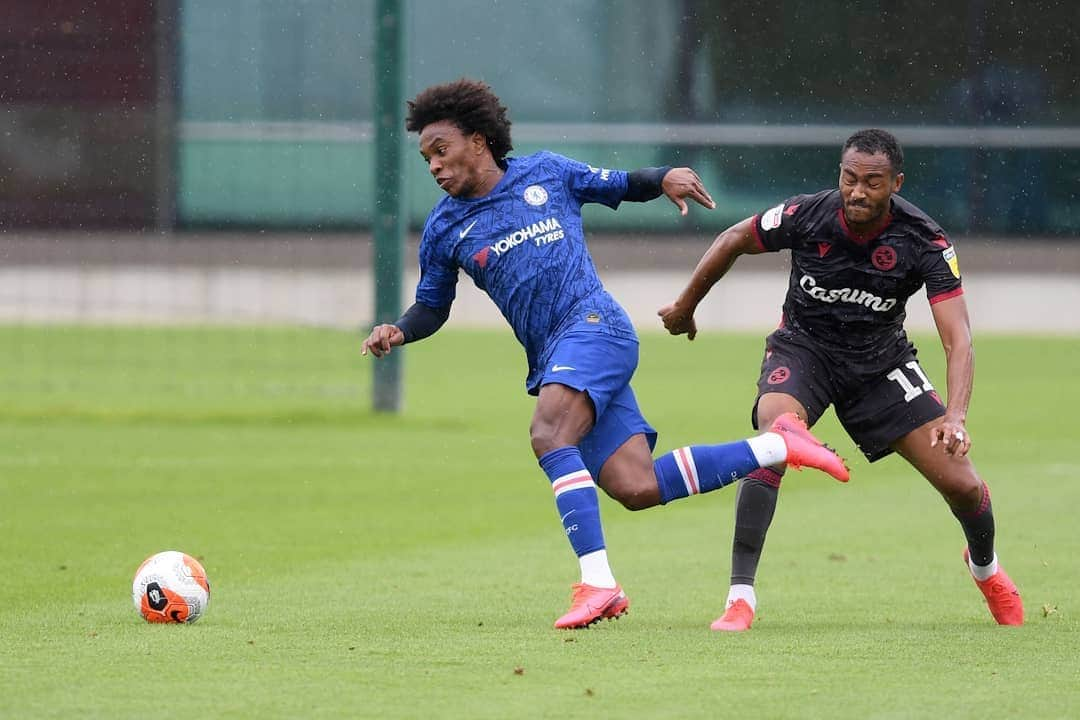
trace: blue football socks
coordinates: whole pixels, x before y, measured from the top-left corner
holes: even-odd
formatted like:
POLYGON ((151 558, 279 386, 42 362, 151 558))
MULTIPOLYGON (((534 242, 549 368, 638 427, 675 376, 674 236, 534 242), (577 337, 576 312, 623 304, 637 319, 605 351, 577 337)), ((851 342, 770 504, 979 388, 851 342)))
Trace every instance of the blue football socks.
POLYGON ((716 445, 698 445, 679 448, 656 459, 653 466, 659 485, 662 504, 694 494, 710 492, 730 484, 760 467, 759 462, 746 440, 716 445))
POLYGON ((606 548, 600 518, 598 497, 595 483, 584 462, 578 447, 568 446, 548 452, 539 459, 539 464, 551 481, 557 508, 567 536, 578 557, 606 548))

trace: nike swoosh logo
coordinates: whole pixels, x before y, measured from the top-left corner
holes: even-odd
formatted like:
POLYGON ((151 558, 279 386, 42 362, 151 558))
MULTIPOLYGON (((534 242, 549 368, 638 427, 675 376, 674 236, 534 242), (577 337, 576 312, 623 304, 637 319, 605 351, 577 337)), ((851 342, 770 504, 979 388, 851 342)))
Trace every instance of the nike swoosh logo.
POLYGON ((568 517, 576 511, 576 509, 573 509, 561 516, 561 522, 565 522, 566 518, 568 517))
POLYGON ((464 239, 471 230, 476 224, 479 220, 475 220, 470 224, 463 230, 459 232, 459 239, 464 239))
POLYGON ((551 372, 558 372, 566 370, 575 370, 575 368, 570 366, 563 366, 556 364, 551 367, 551 372))

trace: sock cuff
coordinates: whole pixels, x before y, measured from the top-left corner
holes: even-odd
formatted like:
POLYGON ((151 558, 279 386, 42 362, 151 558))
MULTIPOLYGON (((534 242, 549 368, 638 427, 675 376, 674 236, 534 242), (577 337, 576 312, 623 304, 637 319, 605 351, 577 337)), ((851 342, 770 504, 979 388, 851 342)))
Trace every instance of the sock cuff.
POLYGON ((548 452, 541 456, 538 461, 540 466, 549 476, 553 478, 571 471, 586 468, 578 446, 565 446, 548 452))
POLYGON ((771 468, 763 467, 748 473, 746 477, 757 480, 776 488, 780 487, 782 480, 782 473, 777 472, 771 468))
POLYGON ((975 509, 968 511, 963 511, 953 510, 954 514, 959 518, 968 519, 978 518, 987 512, 991 506, 991 496, 989 488, 985 481, 981 481, 981 498, 979 504, 975 509))
POLYGON ((991 494, 988 486, 985 481, 981 482, 982 493, 981 500, 978 508, 975 514, 980 515, 985 512, 991 503, 991 494))
POLYGON ((784 463, 787 458, 787 449, 785 441, 778 433, 768 432, 757 436, 749 438, 745 441, 753 454, 759 466, 764 467, 784 463))
POLYGON ((550 481, 556 498, 567 492, 595 487, 595 483, 582 458, 579 449, 573 446, 569 446, 551 451, 540 458, 540 464, 550 481))
POLYGON ((729 590, 726 605, 728 607, 738 600, 743 600, 749 605, 751 609, 756 611, 756 593, 752 584, 732 584, 729 590))
POLYGON ((998 558, 996 552, 992 555, 990 562, 984 566, 979 566, 974 563, 971 557, 968 558, 968 565, 973 577, 981 582, 985 582, 998 572, 999 568, 998 558))

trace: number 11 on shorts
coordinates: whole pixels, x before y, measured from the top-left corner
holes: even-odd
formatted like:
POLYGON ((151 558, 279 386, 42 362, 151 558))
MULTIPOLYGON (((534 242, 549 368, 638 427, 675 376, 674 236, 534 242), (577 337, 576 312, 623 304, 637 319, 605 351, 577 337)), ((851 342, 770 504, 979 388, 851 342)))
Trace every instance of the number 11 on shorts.
POLYGON ((901 368, 897 368, 888 373, 885 377, 898 383, 905 393, 904 398, 905 402, 909 402, 920 395, 925 391, 930 392, 934 389, 930 381, 917 362, 913 360, 905 364, 905 367, 910 368, 918 377, 922 382, 921 389, 911 382, 901 368))

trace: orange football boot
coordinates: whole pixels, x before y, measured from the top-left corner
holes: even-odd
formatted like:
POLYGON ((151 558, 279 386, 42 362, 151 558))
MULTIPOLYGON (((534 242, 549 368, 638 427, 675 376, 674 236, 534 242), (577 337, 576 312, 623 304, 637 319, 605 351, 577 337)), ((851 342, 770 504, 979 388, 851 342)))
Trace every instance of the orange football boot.
POLYGON ((737 599, 728 606, 723 616, 712 623, 710 627, 715 631, 741 632, 750 629, 755 613, 754 609, 743 599, 737 599))
POLYGON ((602 588, 583 583, 577 583, 573 585, 572 603, 569 611, 556 621, 554 627, 558 629, 567 629, 586 628, 602 619, 613 619, 627 613, 629 605, 629 600, 619 584, 614 588, 602 588))
POLYGON ((774 422, 768 431, 779 434, 787 447, 786 465, 798 469, 809 467, 822 470, 841 482, 847 482, 850 478, 850 473, 842 458, 813 435, 803 421, 793 412, 781 414, 774 422))
MULTIPOLYGON (((998 572, 983 582, 972 576, 975 583, 984 596, 990 611, 996 622, 1001 625, 1021 626, 1024 621, 1024 612, 1022 600, 1016 586, 999 564, 998 572)), ((965 548, 963 554, 964 561, 970 573, 970 556, 969 549, 965 548)))

